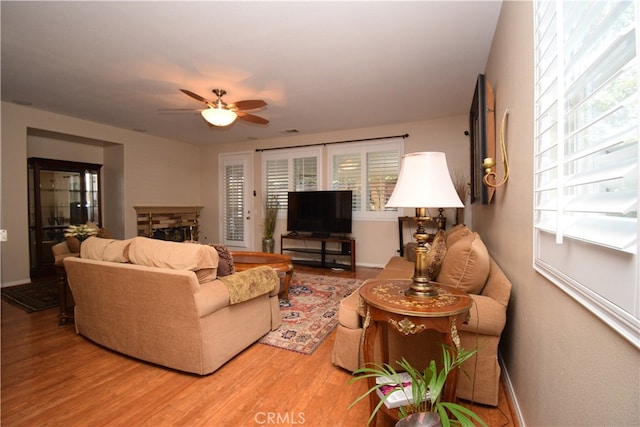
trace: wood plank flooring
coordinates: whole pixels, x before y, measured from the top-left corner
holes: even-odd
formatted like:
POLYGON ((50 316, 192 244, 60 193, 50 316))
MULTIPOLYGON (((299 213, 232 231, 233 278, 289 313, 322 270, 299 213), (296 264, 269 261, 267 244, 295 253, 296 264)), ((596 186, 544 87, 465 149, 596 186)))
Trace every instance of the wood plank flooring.
MULTIPOLYGON (((22 426, 341 426, 365 426, 369 415, 368 402, 364 401, 348 410, 350 403, 366 390, 364 380, 350 385, 351 374, 331 364, 331 354, 335 338, 335 332, 310 356, 257 344, 252 345, 213 374, 202 377, 171 370, 129 358, 96 345, 75 333, 73 325, 57 326, 57 309, 28 314, 2 300, 1 307, 1 423, 3 427, 22 426)), ((491 426, 516 426, 502 387, 498 408, 474 405, 473 409, 491 426)), ((328 274, 365 279, 373 276, 380 270, 360 267, 356 273, 304 268, 296 266, 296 270, 319 274, 328 274)))

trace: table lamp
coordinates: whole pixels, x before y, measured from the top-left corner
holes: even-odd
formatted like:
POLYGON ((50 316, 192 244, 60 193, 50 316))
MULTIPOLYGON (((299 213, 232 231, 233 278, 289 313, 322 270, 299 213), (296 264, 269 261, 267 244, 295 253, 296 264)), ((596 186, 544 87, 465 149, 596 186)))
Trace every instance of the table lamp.
POLYGON ((407 154, 402 157, 401 167, 397 182, 392 194, 386 206, 401 208, 415 208, 415 219, 418 225, 414 237, 418 245, 415 252, 415 267, 413 281, 406 293, 408 295, 423 297, 430 297, 437 296, 437 285, 431 281, 427 273, 427 249, 426 244, 428 236, 424 228, 424 222, 430 219, 427 213, 427 208, 458 208, 464 206, 455 189, 448 170, 445 153, 439 152, 416 152, 407 154))

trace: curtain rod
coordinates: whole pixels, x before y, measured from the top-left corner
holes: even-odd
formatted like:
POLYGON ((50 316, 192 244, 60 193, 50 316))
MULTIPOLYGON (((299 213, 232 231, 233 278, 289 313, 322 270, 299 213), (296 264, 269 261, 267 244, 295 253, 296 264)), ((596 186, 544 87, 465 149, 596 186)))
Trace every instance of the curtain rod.
POLYGON ((254 151, 259 152, 277 150, 284 149, 299 148, 317 146, 323 146, 335 144, 347 143, 368 141, 377 140, 387 139, 398 138, 400 137, 404 139, 410 136, 407 134, 402 134, 404 135, 384 136, 386 137, 369 138, 349 140, 338 141, 317 143, 304 145, 288 146, 284 147, 262 148, 258 148, 254 151))

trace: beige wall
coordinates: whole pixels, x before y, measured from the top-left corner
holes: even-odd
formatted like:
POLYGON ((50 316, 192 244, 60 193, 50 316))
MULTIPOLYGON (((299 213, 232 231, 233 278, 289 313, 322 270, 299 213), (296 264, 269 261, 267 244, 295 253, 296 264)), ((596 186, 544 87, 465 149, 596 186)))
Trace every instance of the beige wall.
MULTIPOLYGON (((102 156, 103 170, 103 208, 104 224, 115 237, 123 238, 135 236, 135 205, 203 205, 201 239, 210 242, 219 241, 219 218, 218 157, 220 153, 248 151, 254 154, 254 175, 253 188, 261 195, 261 157, 254 148, 277 147, 405 134, 411 135, 405 141, 405 151, 445 151, 451 170, 468 168, 469 142, 464 133, 467 128, 467 115, 448 117, 435 120, 311 135, 292 136, 273 139, 200 147, 107 126, 3 102, 2 110, 2 227, 9 231, 9 241, 2 245, 2 285, 8 285, 27 282, 29 278, 27 233, 27 199, 26 160, 28 156, 27 127, 107 142, 97 155, 94 148, 78 147, 75 160, 96 162, 96 158, 102 156)), ((382 222, 355 222, 352 235, 357 239, 357 264, 365 266, 383 266, 398 249, 397 220, 382 222)), ((55 141, 55 150, 46 138, 30 137, 32 148, 37 155, 61 158, 60 151, 67 152, 77 146, 72 143, 55 141)), ((260 249, 262 215, 256 215, 251 226, 254 231, 253 249, 260 249)), ((275 233, 285 232, 286 224, 282 219, 275 233)), ((454 219, 452 211, 446 213, 451 224, 454 219)), ((262 202, 257 198, 256 205, 258 212, 262 202)), ((405 241, 411 238, 407 231, 405 241)))
POLYGON ((495 203, 491 206, 473 206, 474 228, 480 232, 490 251, 514 285, 506 329, 501 348, 503 356, 526 426, 628 426, 640 424, 638 397, 640 393, 640 354, 637 349, 554 285, 535 272, 532 267, 533 139, 533 70, 532 3, 508 1, 504 4, 485 73, 496 94, 496 126, 500 125, 504 109, 509 108, 507 143, 511 169, 511 176, 506 186, 497 191, 495 203))
POLYGON ((133 237, 136 232, 136 222, 134 206, 170 204, 179 205, 200 205, 200 175, 198 167, 199 147, 192 145, 86 121, 2 102, 2 121, 1 172, 2 184, 1 228, 8 230, 8 241, 2 243, 1 277, 3 286, 29 282, 27 176, 27 129, 32 128, 109 142, 116 144, 104 149, 103 160, 108 164, 105 168, 107 190, 103 196, 104 205, 110 206, 105 212, 105 226, 113 228, 118 237, 133 237), (112 210, 111 200, 120 205, 120 209, 112 210))
MULTIPOLYGON (((310 135, 300 135, 230 144, 213 145, 203 149, 201 159, 203 182, 201 199, 208 208, 203 212, 202 235, 210 242, 220 241, 219 230, 219 183, 216 165, 220 154, 249 151, 253 153, 254 175, 253 187, 258 195, 255 199, 254 211, 261 212, 261 179, 262 175, 261 154, 255 152, 255 148, 268 148, 293 146, 396 135, 409 134, 405 141, 405 152, 426 151, 444 151, 447 155, 447 159, 450 170, 468 170, 469 154, 469 138, 463 134, 468 128, 468 117, 464 115, 434 120, 310 135)), ((354 221, 352 234, 356 240, 356 256, 358 265, 367 266, 384 266, 390 257, 397 254, 398 244, 398 224, 396 219, 389 221, 354 221)), ((254 250, 260 250, 261 233, 260 228, 262 221, 261 215, 253 215, 254 250)), ((286 220, 278 220, 275 236, 286 231, 286 220)), ((454 220, 454 213, 452 209, 446 213, 451 224, 454 220)), ((279 238, 276 238, 276 253, 280 250, 279 238)), ((469 87, 470 99, 474 88, 469 87)), ((410 235, 405 235, 405 243, 410 235)), ((407 211, 406 215, 414 215, 407 211)))

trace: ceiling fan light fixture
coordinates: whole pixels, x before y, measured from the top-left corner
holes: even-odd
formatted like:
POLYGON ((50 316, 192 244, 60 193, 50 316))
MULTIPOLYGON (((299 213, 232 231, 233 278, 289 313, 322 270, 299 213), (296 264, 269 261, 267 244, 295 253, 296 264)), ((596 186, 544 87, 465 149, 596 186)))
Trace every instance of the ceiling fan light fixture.
POLYGON ((221 108, 215 108, 209 107, 201 112, 201 114, 206 121, 215 126, 221 126, 219 127, 227 126, 234 122, 237 118, 237 114, 233 111, 227 109, 221 108))

